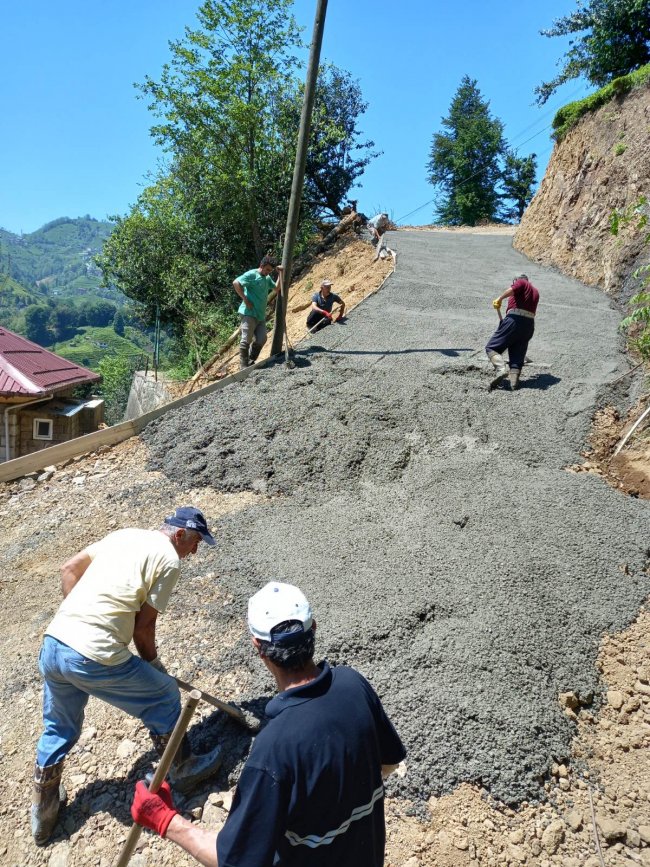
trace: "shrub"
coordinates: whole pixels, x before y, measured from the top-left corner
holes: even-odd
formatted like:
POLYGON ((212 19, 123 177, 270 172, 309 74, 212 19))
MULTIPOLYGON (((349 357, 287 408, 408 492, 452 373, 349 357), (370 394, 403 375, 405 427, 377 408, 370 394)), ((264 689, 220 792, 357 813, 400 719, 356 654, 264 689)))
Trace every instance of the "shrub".
POLYGON ((557 142, 561 141, 585 114, 596 110, 613 99, 631 91, 636 88, 650 85, 650 63, 633 72, 616 79, 594 93, 583 99, 563 106, 556 114, 552 124, 554 131, 552 136, 557 142))

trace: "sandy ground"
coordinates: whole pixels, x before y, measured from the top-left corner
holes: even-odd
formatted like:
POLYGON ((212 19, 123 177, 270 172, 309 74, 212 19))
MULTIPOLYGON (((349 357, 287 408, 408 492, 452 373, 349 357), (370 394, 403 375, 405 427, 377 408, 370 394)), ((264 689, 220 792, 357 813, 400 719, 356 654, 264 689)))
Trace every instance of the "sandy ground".
MULTIPOLYGON (((270 694, 270 685, 250 654, 242 622, 242 601, 261 576, 280 575, 306 587, 321 617, 320 654, 358 666, 375 683, 410 750, 405 773, 388 787, 389 865, 601 864, 594 851, 594 824, 608 864, 650 864, 650 689, 647 659, 650 625, 641 603, 647 595, 646 502, 620 494, 590 473, 567 473, 564 467, 579 462, 596 405, 608 400, 622 409, 630 398, 630 382, 608 395, 605 383, 625 369, 616 338, 616 315, 598 293, 539 269, 546 320, 536 336, 525 389, 488 395, 481 347, 494 323, 483 306, 523 262, 504 239, 460 238, 434 233, 399 234, 397 274, 343 326, 325 330, 300 350, 295 371, 277 366, 224 393, 221 404, 201 400, 191 418, 167 418, 145 437, 73 463, 37 487, 26 481, 3 489, 3 688, 0 864, 109 865, 128 827, 128 800, 132 783, 152 757, 142 726, 91 700, 84 736, 66 768, 71 801, 51 848, 36 851, 29 838, 27 807, 33 745, 39 730, 39 681, 35 663, 41 633, 58 603, 57 564, 109 528, 134 524, 151 527, 170 506, 191 500, 206 510, 219 529, 220 547, 189 562, 161 631, 161 647, 174 672, 220 696, 246 701, 270 694), (584 339, 566 321, 575 305, 582 311, 584 339), (459 259, 465 264, 462 296, 453 278, 459 259)), ((218 828, 248 742, 243 732, 237 738, 206 708, 192 738, 203 748, 224 737, 234 748, 221 777, 181 807, 198 821, 218 828)), ((133 865, 190 864, 167 844, 146 835, 133 865)))
MULTIPOLYGON (((341 297, 346 306, 347 314, 381 286, 394 267, 393 257, 376 258, 375 248, 350 232, 339 238, 329 250, 315 257, 313 264, 292 283, 290 288, 286 319, 287 334, 290 345, 298 344, 306 335, 306 320, 311 307, 312 295, 319 290, 321 282, 326 278, 332 281, 332 291, 341 297)), ((170 387, 170 392, 177 396, 195 391, 203 385, 234 372, 239 369, 238 344, 236 340, 233 345, 206 364, 205 374, 195 377, 193 381, 170 387)), ((270 330, 267 342, 260 355, 260 361, 269 358, 273 334, 270 330)))

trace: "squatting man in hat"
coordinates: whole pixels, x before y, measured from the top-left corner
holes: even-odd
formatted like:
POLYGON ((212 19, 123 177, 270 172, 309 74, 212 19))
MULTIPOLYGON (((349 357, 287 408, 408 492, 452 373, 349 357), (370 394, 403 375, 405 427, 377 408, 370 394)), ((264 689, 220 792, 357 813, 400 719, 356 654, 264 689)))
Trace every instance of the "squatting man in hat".
MULTIPOLYGON (((182 710, 176 679, 167 674, 156 650, 156 620, 165 610, 180 573, 180 561, 197 551, 200 541, 215 545, 203 514, 195 507, 182 507, 166 518, 159 530, 128 528, 115 531, 77 553, 61 567, 61 586, 65 598, 46 630, 39 658, 39 670, 44 679, 43 710, 44 730, 37 744, 31 824, 36 844, 45 845, 52 834, 65 791, 60 788, 64 759, 79 739, 89 696, 96 697, 140 719, 147 728, 157 751, 161 756, 182 710), (139 655, 132 654, 128 647, 132 640, 139 655)), ((170 777, 173 786, 184 793, 218 770, 222 759, 218 748, 204 755, 193 755, 187 735, 179 748, 170 777)))
POLYGON ((274 291, 277 296, 281 289, 283 266, 277 265, 271 257, 265 255, 257 269, 252 269, 246 272, 233 281, 233 288, 242 301, 238 309, 241 318, 240 357, 240 369, 246 368, 257 360, 267 339, 266 314, 269 293, 274 291), (278 279, 274 282, 271 276, 273 269, 278 271, 278 279))
POLYGON ((523 274, 514 278, 510 287, 491 303, 499 313, 500 323, 485 347, 487 355, 495 369, 495 374, 488 389, 493 390, 510 374, 511 389, 518 389, 521 372, 525 361, 528 345, 534 334, 536 312, 539 301, 539 292, 529 281, 527 275, 523 274), (508 298, 506 316, 501 318, 500 310, 502 301, 508 298), (509 359, 509 369, 502 354, 507 348, 509 359))
POLYGON ((312 296, 312 300, 311 309, 307 319, 307 326, 308 330, 318 331, 332 323, 333 319, 333 315, 332 310, 335 303, 339 304, 340 308, 336 317, 336 321, 340 321, 344 317, 345 311, 345 304, 340 296, 331 291, 332 281, 328 279, 324 279, 321 284, 320 290, 312 296))
POLYGON ((373 689, 359 673, 345 666, 330 667, 325 660, 317 665, 313 660, 316 625, 307 599, 297 587, 271 581, 248 601, 248 624, 254 648, 276 682, 279 692, 265 708, 270 721, 256 738, 240 776, 231 811, 219 834, 197 827, 176 812, 167 783, 157 794, 150 793, 142 781, 137 784, 131 812, 135 821, 179 845, 202 864, 235 867, 334 867, 381 867, 384 861, 385 835, 383 778, 405 758, 405 750, 373 689))

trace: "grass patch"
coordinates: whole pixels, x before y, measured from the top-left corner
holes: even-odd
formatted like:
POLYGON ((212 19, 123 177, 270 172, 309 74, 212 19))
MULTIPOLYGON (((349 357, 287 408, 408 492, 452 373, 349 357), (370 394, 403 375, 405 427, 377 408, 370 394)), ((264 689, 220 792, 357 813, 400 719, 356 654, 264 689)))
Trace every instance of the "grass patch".
POLYGON ((111 325, 103 328, 86 326, 78 329, 79 333, 69 340, 57 343, 53 349, 57 354, 77 364, 97 370, 101 359, 108 355, 135 356, 146 354, 144 350, 128 339, 117 335, 111 325))
POLYGON ((554 131, 552 135, 556 142, 560 142, 585 114, 592 112, 614 99, 627 93, 634 89, 650 85, 650 63, 629 74, 615 79, 596 92, 581 100, 567 104, 556 113, 552 125, 554 131))

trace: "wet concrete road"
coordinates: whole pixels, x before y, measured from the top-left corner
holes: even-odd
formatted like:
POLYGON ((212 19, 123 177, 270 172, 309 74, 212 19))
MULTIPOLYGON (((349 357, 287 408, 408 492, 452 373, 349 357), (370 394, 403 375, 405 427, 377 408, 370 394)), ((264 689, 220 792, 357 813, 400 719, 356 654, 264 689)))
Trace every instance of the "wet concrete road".
MULTIPOLYGON (((398 269, 381 290, 353 312, 346 323, 323 330, 301 347, 295 371, 278 364, 154 423, 142 434, 152 450, 153 465, 183 483, 233 491, 250 489, 272 496, 218 524, 217 577, 234 596, 235 604, 214 614, 216 635, 244 613, 246 597, 271 577, 298 584, 311 598, 319 625, 317 650, 333 662, 353 664, 374 683, 409 749, 408 774, 391 786, 418 801, 447 791, 462 781, 476 782, 510 804, 541 796, 540 781, 553 761, 568 755, 573 729, 557 702, 558 693, 571 690, 598 702, 599 683, 594 664, 601 635, 630 623, 650 589, 646 566, 648 503, 624 497, 593 475, 568 473, 565 467, 578 461, 596 405, 606 400, 625 403, 629 377, 609 391, 606 384, 628 368, 617 327, 620 317, 603 293, 533 264, 512 249, 510 237, 400 231, 388 241, 398 252, 398 269), (520 390, 488 393, 489 371, 483 347, 498 321, 490 301, 524 270, 541 292, 539 315, 520 390)), ((223 663, 250 669, 255 687, 268 693, 268 683, 244 635, 223 663)))

